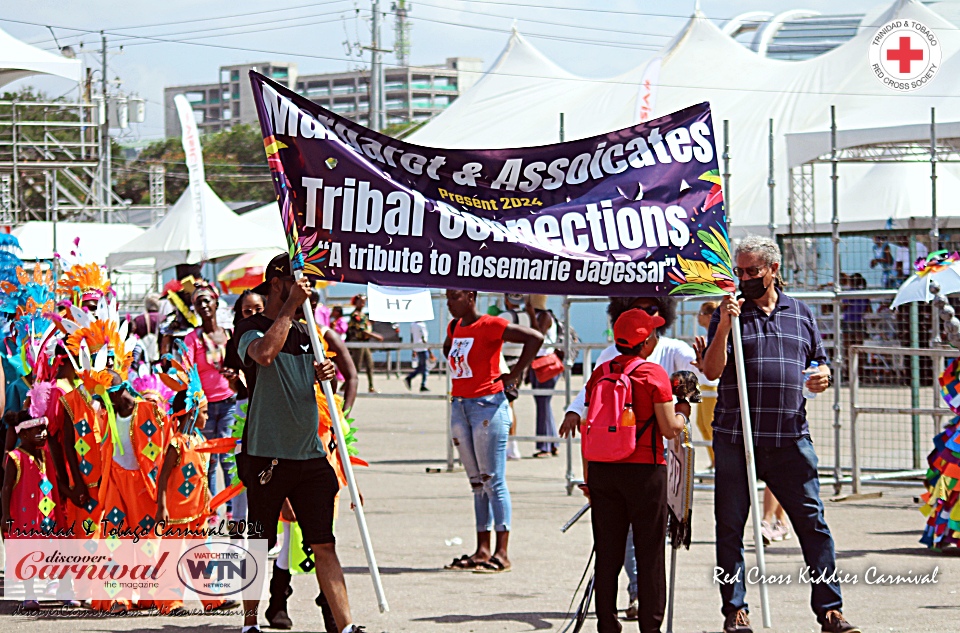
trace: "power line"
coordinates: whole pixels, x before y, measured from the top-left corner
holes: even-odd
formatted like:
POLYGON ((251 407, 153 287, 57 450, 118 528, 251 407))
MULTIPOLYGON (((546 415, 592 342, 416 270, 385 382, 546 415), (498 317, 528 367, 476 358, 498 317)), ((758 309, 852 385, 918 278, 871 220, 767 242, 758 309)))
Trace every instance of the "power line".
MULTIPOLYGON (((623 48, 623 47, 641 50, 648 50, 653 51, 660 50, 661 46, 628 42, 588 39, 529 32, 524 32, 525 37, 591 45, 623 48)), ((514 30, 453 22, 417 16, 408 19, 424 22, 429 22, 463 28, 510 34, 514 30)))
MULTIPOLYGON (((282 8, 278 8, 220 16, 213 16, 205 18, 194 18, 174 21, 135 25, 109 27, 109 31, 120 30, 134 30, 184 24, 191 24, 199 22, 208 23, 270 13, 278 13, 306 8, 315 8, 321 6, 336 4, 350 1, 348 0, 324 0, 322 1, 282 8)), ((51 37, 37 42, 34 45, 49 43, 53 41, 51 37)), ((224 26, 220 28, 232 28, 232 26, 224 26)), ((67 37, 79 37, 75 35, 67 37)), ((84 30, 82 29, 70 29, 74 30, 84 30)))
POLYGON ((539 25, 557 26, 561 27, 596 31, 653 37, 668 38, 673 37, 670 35, 618 29, 613 29, 606 27, 594 27, 583 25, 555 22, 538 19, 535 20, 479 11, 474 11, 467 9, 456 9, 452 7, 432 4, 418 0, 417 5, 430 7, 432 8, 484 16, 507 19, 518 19, 523 21, 534 22, 539 25))

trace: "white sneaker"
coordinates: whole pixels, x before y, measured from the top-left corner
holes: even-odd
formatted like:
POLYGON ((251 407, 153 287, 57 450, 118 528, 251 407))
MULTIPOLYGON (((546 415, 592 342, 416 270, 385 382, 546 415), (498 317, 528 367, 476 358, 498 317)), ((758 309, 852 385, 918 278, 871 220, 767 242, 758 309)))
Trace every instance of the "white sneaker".
POLYGON ((507 451, 506 456, 508 460, 520 460, 522 456, 520 451, 519 444, 517 440, 508 440, 507 451))

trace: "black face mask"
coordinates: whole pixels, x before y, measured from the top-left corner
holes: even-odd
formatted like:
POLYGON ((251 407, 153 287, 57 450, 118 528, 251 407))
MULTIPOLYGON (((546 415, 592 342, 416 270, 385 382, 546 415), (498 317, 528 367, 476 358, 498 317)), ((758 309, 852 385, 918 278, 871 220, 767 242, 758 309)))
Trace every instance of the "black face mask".
POLYGON ((760 298, 766 293, 768 286, 764 284, 764 277, 757 277, 739 281, 740 297, 747 300, 755 300, 760 298))

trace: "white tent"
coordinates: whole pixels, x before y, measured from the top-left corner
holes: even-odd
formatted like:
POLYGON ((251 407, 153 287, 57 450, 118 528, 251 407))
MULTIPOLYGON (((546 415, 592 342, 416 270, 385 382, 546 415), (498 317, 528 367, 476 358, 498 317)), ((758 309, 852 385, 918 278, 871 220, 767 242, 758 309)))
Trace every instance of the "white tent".
POLYGON ((80 60, 66 58, 27 44, 0 30, 0 87, 22 78, 38 74, 54 75, 77 82, 81 81, 82 65, 80 60))
POLYGON ((280 210, 277 202, 271 202, 267 204, 253 209, 241 215, 243 219, 259 225, 269 230, 274 231, 281 226, 280 210))
MULTIPOLYGON (((155 259, 155 269, 161 270, 185 263, 197 263, 201 261, 203 251, 199 221, 194 211, 190 186, 181 197, 157 223, 140 236, 113 250, 107 258, 107 265, 111 268, 117 268, 127 262, 144 258, 155 259)), ((284 249, 286 243, 281 224, 277 222, 273 231, 247 220, 231 211, 205 182, 202 193, 204 203, 207 240, 207 256, 209 260, 260 250, 284 249)))
MULTIPOLYGON (((865 18, 858 35, 830 52, 805 61, 783 61, 762 57, 730 38, 698 11, 675 38, 653 58, 661 63, 655 90, 654 118, 699 102, 710 101, 718 147, 722 119, 730 120, 731 151, 729 204, 734 226, 766 227, 768 220, 768 118, 774 121, 776 223, 787 227, 788 172, 785 134, 829 130, 831 104, 836 106, 839 130, 928 123, 933 105, 940 121, 960 121, 960 29, 915 0, 898 0, 865 18), (895 18, 919 20, 937 33, 944 54, 940 75, 926 88, 903 95, 885 87, 873 76, 868 59, 869 44, 878 27, 895 18)), ((618 77, 603 79, 580 78, 560 69, 515 32, 493 67, 450 107, 408 138, 411 143, 439 147, 470 148, 519 147, 557 142, 560 112, 565 114, 566 139, 581 138, 631 126, 637 122, 637 101, 647 62, 618 77)), ((841 193, 865 178, 877 178, 877 170, 844 166, 841 170, 841 193)), ((830 192, 827 170, 817 172, 817 208, 829 212, 830 192)), ((929 190, 929 180, 906 183, 912 193, 929 190)))
POLYGON ((85 261, 104 263, 113 245, 126 243, 144 233, 145 229, 131 224, 109 224, 85 222, 57 222, 56 227, 56 244, 54 248, 54 222, 30 221, 13 229, 12 234, 18 238, 22 249, 18 254, 24 261, 52 259, 55 251, 66 255, 77 248, 73 241, 79 238, 79 248, 85 261))

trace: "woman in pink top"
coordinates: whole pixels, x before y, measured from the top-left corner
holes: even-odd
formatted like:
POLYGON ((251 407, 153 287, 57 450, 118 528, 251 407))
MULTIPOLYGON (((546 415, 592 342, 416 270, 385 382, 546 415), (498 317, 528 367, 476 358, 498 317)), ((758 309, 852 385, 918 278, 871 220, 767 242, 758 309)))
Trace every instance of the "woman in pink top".
MULTIPOLYGON (((195 311, 201 320, 201 325, 188 334, 184 340, 190 360, 196 365, 204 393, 208 401, 208 421, 202 432, 207 439, 222 438, 231 436, 230 426, 235 423, 236 403, 236 393, 231 389, 229 380, 236 377, 235 371, 224 366, 227 345, 233 332, 219 326, 215 317, 220 297, 211 285, 198 285, 191 296, 195 311)), ((229 473, 232 455, 215 453, 210 456, 208 472, 208 484, 211 496, 217 495, 216 463, 220 464, 226 487, 230 486, 233 481, 229 473)), ((232 514, 232 503, 227 501, 227 514, 232 514)))

